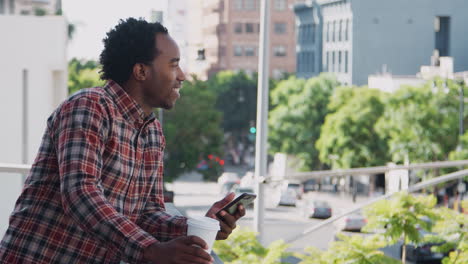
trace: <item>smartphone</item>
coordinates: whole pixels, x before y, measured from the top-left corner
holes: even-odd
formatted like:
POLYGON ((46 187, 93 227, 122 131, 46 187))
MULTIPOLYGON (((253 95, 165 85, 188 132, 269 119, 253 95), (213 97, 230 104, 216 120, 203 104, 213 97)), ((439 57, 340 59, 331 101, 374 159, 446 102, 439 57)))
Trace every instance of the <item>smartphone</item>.
POLYGON ((224 210, 225 211, 232 215, 235 213, 239 205, 242 204, 245 208, 255 200, 256 196, 256 194, 250 193, 243 193, 240 195, 228 204, 221 209, 221 210, 216 213, 217 218, 222 218, 220 214, 219 213, 224 210))

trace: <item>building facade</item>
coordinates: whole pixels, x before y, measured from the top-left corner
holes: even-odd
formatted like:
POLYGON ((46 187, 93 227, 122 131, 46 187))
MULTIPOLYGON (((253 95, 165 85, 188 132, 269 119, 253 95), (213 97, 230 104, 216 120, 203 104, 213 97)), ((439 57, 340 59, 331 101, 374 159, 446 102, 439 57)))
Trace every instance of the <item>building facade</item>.
POLYGON ((299 3, 294 6, 294 11, 296 15, 296 75, 301 78, 304 78, 318 75, 322 70, 322 17, 320 11, 320 7, 314 2, 299 3))
POLYGON ((7 15, 51 15, 60 14, 62 10, 61 0, 0 0, 0 14, 7 15))
MULTIPOLYGON (((377 73, 383 68, 396 75, 415 75, 419 70, 420 65, 429 65, 431 56, 436 53, 440 56, 450 56, 454 58, 454 71, 463 71, 468 69, 468 54, 466 50, 468 42, 465 26, 468 22, 468 17, 465 12, 468 8, 468 1, 460 0, 449 0, 445 1, 431 0, 414 0, 410 1, 400 0, 315 0, 309 1, 309 5, 314 2, 318 4, 323 21, 322 26, 322 71, 335 73, 339 81, 344 84, 365 85, 369 75, 377 73)), ((301 13, 296 13, 297 16, 305 16, 301 13)))
MULTIPOLYGON (((196 73, 203 79, 221 70, 242 70, 248 73, 257 72, 258 66, 260 23, 260 0, 195 0, 189 5, 197 5, 202 7, 200 11, 190 8, 189 23, 193 29, 193 35, 201 33, 200 37, 189 37, 189 72, 196 73), (201 29, 197 30, 197 22, 201 29)), ((270 77, 281 77, 283 73, 292 73, 296 72, 295 35, 295 17, 291 8, 295 0, 272 0, 270 4, 270 44, 269 48, 270 68, 270 77)))

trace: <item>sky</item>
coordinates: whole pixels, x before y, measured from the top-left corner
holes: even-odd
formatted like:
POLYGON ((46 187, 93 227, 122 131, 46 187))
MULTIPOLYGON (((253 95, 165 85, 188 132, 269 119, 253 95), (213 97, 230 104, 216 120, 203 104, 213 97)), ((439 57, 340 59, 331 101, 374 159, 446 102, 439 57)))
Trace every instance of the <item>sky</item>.
POLYGON ((165 10, 167 7, 167 0, 62 0, 64 14, 69 22, 75 24, 76 28, 73 38, 69 43, 68 48, 68 60, 74 57, 98 60, 99 55, 103 48, 102 40, 107 32, 118 23, 119 19, 131 17, 140 17, 149 18, 152 10, 165 10))

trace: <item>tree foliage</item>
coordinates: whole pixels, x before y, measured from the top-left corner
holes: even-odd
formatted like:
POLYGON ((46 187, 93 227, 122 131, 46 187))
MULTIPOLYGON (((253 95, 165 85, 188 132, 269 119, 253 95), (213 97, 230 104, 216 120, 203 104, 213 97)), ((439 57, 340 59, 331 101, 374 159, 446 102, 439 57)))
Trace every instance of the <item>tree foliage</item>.
POLYGON ((440 160, 446 160, 450 152, 455 149, 458 142, 458 109, 459 105, 458 96, 458 86, 452 82, 448 81, 448 93, 446 94, 439 79, 438 86, 432 87, 432 82, 429 82, 425 85, 421 87, 405 87, 401 88, 391 95, 389 99, 383 116, 377 125, 377 132, 388 141, 390 152, 394 162, 404 162, 406 155, 411 162, 424 162, 440 160))
POLYGON ((256 233, 245 229, 235 229, 227 240, 217 240, 214 245, 214 250, 226 264, 249 264, 253 263, 272 264, 282 263, 281 259, 289 255, 286 250, 289 246, 280 240, 273 242, 265 249, 256 238, 256 233))
MULTIPOLYGON (((195 79, 196 80, 184 82, 181 92, 182 96, 177 102, 174 108, 169 111, 164 111, 163 126, 164 133, 166 137, 165 180, 172 181, 183 173, 194 170, 199 162, 205 159, 206 161, 208 155, 222 156, 223 151, 222 146, 223 134, 220 126, 221 122, 222 114, 215 109, 216 95, 208 87, 206 82, 195 79)), ((218 163, 210 163, 211 165, 205 170, 200 171, 206 180, 214 180, 222 173, 222 166, 218 163)))
MULTIPOLYGON (((428 237, 428 240, 434 242, 443 242, 440 246, 433 247, 433 250, 437 252, 441 252, 445 253, 451 251, 448 256, 443 260, 443 264, 468 263, 468 215, 460 213, 448 208, 442 207, 435 210, 439 217, 439 219, 432 230, 438 235, 428 237)), ((467 204, 464 204, 465 208, 466 208, 467 204)))
POLYGON ((255 122, 256 118, 257 88, 257 83, 256 76, 250 77, 242 71, 236 73, 231 71, 223 71, 218 73, 212 78, 208 82, 209 89, 218 95, 216 103, 216 108, 223 113, 222 125, 224 132, 228 132, 240 134, 248 132, 251 120, 255 122))
POLYGON ((438 215, 433 209, 436 203, 436 198, 433 196, 414 196, 404 192, 400 192, 394 196, 391 200, 381 200, 366 208, 364 212, 368 222, 364 229, 366 231, 377 232, 384 229, 382 236, 386 238, 390 244, 395 244, 400 238, 403 242, 402 262, 405 263, 406 259, 406 244, 410 242, 417 244, 424 239, 418 230, 420 228, 427 231, 431 231, 433 222, 438 219, 438 215))
POLYGON ((322 75, 307 80, 291 77, 278 83, 271 95, 272 110, 270 111, 268 123, 269 127, 269 146, 271 152, 282 152, 296 156, 300 161, 300 166, 304 170, 322 169, 322 165, 318 158, 319 154, 315 144, 320 135, 320 129, 328 112, 327 106, 334 89, 338 84, 335 79, 327 75, 322 75))
POLYGON ((326 117, 324 125, 322 127, 320 137, 316 144, 317 148, 320 152, 320 160, 325 163, 329 164, 334 168, 347 168, 373 166, 385 164, 387 160, 387 145, 384 139, 377 134, 374 127, 376 123, 382 115, 385 109, 384 100, 384 94, 378 90, 364 87, 340 87, 334 93, 328 107, 330 113, 326 117))
POLYGON ((81 89, 85 88, 89 88, 98 86, 102 86, 105 82, 100 79, 99 70, 99 65, 96 61, 90 60, 80 60, 73 58, 68 65, 68 90, 70 95, 81 89))
POLYGON ((300 264, 327 264, 344 263, 367 264, 371 263, 388 264, 393 264, 400 263, 396 260, 387 256, 381 251, 379 249, 384 247, 387 244, 377 235, 367 237, 357 236, 358 235, 349 236, 342 234, 338 234, 339 241, 332 242, 327 251, 321 251, 312 247, 306 248, 306 254, 296 254, 301 260, 300 264))

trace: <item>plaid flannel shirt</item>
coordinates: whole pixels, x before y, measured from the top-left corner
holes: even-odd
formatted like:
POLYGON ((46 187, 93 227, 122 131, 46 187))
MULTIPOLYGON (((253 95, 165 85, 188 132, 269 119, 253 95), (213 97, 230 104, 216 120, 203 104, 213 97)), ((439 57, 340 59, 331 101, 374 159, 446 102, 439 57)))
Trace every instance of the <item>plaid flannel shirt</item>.
POLYGON ((153 114, 145 118, 142 108, 115 82, 109 81, 106 86, 81 90, 66 101, 49 117, 40 149, 10 219, 9 227, 0 245, 0 263, 42 264, 61 263, 118 263, 122 260, 131 263, 142 262, 144 248, 158 241, 167 241, 176 237, 186 235, 187 226, 185 217, 167 215, 164 206, 162 188, 164 138, 160 124, 153 114))

